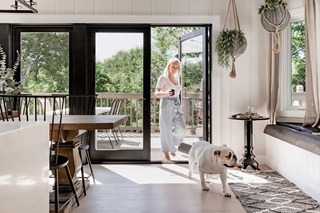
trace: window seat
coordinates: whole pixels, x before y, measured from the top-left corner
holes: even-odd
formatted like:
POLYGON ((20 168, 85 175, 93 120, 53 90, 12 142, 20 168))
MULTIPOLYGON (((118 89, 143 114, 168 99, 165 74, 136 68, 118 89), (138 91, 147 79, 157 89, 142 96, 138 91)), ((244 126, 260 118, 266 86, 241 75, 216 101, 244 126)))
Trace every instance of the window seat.
POLYGON ((267 125, 264 131, 264 133, 276 138, 308 151, 309 151, 315 154, 320 155, 320 135, 313 135, 320 132, 319 128, 308 127, 304 127, 300 124, 280 123, 275 124, 277 125, 267 125))
POLYGON ((278 123, 275 125, 266 125, 264 132, 266 135, 266 165, 276 171, 293 183, 297 185, 300 189, 320 202, 320 136, 314 135, 312 133, 319 133, 320 130, 316 128, 304 127, 302 125, 285 123, 278 123))

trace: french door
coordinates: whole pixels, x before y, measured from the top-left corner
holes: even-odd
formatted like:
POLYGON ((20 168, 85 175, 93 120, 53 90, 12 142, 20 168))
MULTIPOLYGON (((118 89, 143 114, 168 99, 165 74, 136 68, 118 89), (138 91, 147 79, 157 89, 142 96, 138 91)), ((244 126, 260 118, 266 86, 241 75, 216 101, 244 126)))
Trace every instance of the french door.
POLYGON ((205 27, 198 30, 179 37, 178 55, 182 65, 182 76, 181 83, 183 87, 182 94, 182 105, 187 125, 190 129, 191 134, 196 136, 200 140, 211 141, 211 137, 210 133, 211 127, 211 109, 210 105, 211 99, 211 70, 210 55, 211 45, 209 34, 210 27, 205 27), (193 85, 199 85, 195 88, 193 85), (188 82, 192 81, 192 83, 188 82))
MULTIPOLYGON (((151 161, 151 125, 155 122, 151 118, 152 114, 151 97, 153 89, 150 82, 151 76, 151 26, 133 26, 127 27, 123 26, 108 26, 104 27, 98 26, 90 29, 90 38, 91 42, 90 47, 91 51, 90 55, 92 67, 95 71, 96 93, 103 98, 97 101, 107 107, 112 106, 112 101, 116 99, 124 99, 120 113, 128 116, 127 125, 121 127, 122 133, 125 139, 116 141, 118 137, 122 139, 121 133, 117 133, 117 129, 112 131, 108 130, 100 130, 96 132, 95 144, 90 144, 90 152, 92 160, 96 162, 128 161, 151 161)), ((210 109, 211 83, 210 78, 211 74, 210 57, 210 44, 209 33, 210 27, 204 27, 198 30, 178 38, 178 56, 182 63, 183 69, 181 82, 183 87, 181 92, 182 104, 188 128, 189 140, 194 142, 194 138, 210 141, 210 117, 211 113, 210 109)))
MULTIPOLYGON (((96 137, 94 146, 90 145, 90 152, 92 160, 96 162, 113 161, 150 161, 150 80, 150 51, 150 26, 132 26, 128 27, 122 26, 91 27, 91 60, 92 67, 95 71, 96 93, 99 93, 97 105, 106 109, 110 108, 114 105, 120 104, 118 113, 127 115, 129 124, 121 128, 121 133, 118 129, 110 130, 100 130, 96 131, 96 137), (125 136, 125 140, 121 139, 125 136)), ((105 112, 109 114, 114 112, 105 112)))

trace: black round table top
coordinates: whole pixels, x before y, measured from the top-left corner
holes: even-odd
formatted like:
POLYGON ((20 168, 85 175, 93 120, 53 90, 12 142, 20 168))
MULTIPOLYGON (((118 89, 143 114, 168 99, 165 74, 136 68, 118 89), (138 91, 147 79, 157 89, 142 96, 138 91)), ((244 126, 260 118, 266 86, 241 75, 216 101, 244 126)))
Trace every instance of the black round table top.
POLYGON ((249 120, 254 121, 265 120, 269 120, 269 117, 265 116, 261 116, 255 117, 257 116, 251 117, 239 117, 231 116, 227 118, 234 120, 238 120, 251 121, 249 120))

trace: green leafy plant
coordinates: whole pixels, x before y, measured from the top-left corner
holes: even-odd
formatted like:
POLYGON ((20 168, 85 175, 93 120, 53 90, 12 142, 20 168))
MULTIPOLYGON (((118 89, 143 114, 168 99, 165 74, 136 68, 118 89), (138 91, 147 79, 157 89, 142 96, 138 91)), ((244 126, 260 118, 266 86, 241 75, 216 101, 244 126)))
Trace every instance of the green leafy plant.
POLYGON ((15 73, 19 65, 19 55, 13 67, 14 68, 7 68, 6 65, 6 55, 3 49, 0 44, 0 93, 5 94, 18 94, 22 89, 22 84, 21 86, 20 82, 16 82, 14 78, 15 73))
POLYGON ((245 37, 243 32, 240 30, 232 29, 234 30, 227 29, 220 32, 216 41, 215 48, 216 46, 216 51, 218 59, 218 63, 221 67, 225 67, 226 68, 230 67, 230 61, 233 60, 245 51, 247 45, 247 41, 245 37))
POLYGON ((287 5, 287 3, 286 3, 281 0, 265 0, 265 5, 261 5, 261 6, 258 10, 258 14, 260 14, 266 9, 273 10, 277 9, 280 5, 283 5, 285 8, 287 5))

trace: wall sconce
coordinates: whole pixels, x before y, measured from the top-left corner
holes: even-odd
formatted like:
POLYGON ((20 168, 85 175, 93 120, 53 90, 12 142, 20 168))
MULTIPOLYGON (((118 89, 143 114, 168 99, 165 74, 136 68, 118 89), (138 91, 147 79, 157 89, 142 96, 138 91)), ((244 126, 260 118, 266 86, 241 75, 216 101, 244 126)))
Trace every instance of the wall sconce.
POLYGON ((37 4, 37 3, 32 0, 28 1, 24 0, 14 0, 15 2, 15 4, 10 6, 15 9, 13 10, 0 10, 0 13, 38 13, 38 10, 33 7, 33 6, 37 4), (20 10, 21 6, 20 7, 19 3, 21 4, 29 10, 20 10))

